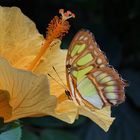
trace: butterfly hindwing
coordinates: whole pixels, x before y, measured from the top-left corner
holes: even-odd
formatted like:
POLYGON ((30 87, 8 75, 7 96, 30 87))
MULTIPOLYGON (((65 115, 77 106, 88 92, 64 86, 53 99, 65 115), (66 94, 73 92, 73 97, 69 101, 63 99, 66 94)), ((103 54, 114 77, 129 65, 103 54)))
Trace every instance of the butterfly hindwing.
POLYGON ((125 96, 124 93, 124 88, 125 84, 122 79, 121 79, 119 75, 115 70, 115 69, 108 67, 104 67, 90 73, 89 75, 90 75, 92 80, 94 81, 100 92, 99 92, 105 104, 108 103, 112 105, 116 105, 124 101, 125 96))
MULTIPOLYGON (((124 83, 115 70, 109 66, 108 61, 106 57, 97 44, 94 37, 93 37, 92 33, 86 30, 80 30, 75 36, 70 45, 67 56, 66 65, 66 70, 68 85, 71 78, 71 83, 73 84, 73 88, 75 88, 76 89, 72 91, 76 91, 78 92, 72 94, 72 95, 76 94, 74 98, 81 98, 80 102, 83 101, 85 105, 91 105, 99 109, 108 104, 113 105, 114 105, 118 104, 124 100, 124 83), (70 79, 68 78, 71 77, 70 79)), ((71 91, 71 86, 70 89, 71 91)))

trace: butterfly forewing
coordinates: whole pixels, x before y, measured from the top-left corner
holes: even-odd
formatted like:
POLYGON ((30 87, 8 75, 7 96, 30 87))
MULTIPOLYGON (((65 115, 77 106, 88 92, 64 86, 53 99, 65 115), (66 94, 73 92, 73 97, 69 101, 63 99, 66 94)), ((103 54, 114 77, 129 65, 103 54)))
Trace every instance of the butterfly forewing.
POLYGON ((97 44, 94 37, 93 37, 92 33, 86 30, 81 30, 76 34, 69 47, 66 62, 66 70, 68 85, 70 89, 71 93, 71 96, 80 102, 82 102, 86 105, 91 105, 95 107, 100 109, 104 106, 110 104, 110 105, 114 105, 118 104, 124 100, 124 83, 117 73, 114 69, 109 67, 108 61, 106 57, 97 44))
POLYGON ((70 64, 76 67, 81 67, 89 65, 95 65, 97 67, 102 66, 108 64, 107 58, 106 57, 103 53, 99 48, 91 32, 90 32, 86 30, 80 30, 75 36, 71 43, 68 51, 67 60, 70 64), (104 65, 101 65, 102 64, 104 65))

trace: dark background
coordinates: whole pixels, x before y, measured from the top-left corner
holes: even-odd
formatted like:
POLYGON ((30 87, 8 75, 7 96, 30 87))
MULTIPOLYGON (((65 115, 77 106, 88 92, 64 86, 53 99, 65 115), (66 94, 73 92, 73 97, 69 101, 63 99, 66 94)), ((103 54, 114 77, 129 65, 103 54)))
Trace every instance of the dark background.
POLYGON ((112 108, 112 116, 116 117, 115 121, 108 132, 107 134, 93 122, 87 118, 81 117, 72 125, 67 124, 51 117, 23 119, 21 122, 23 125, 23 136, 22 140, 140 140, 140 73, 140 21, 137 20, 140 19, 140 0, 60 0, 0 0, 0 6, 17 6, 21 9, 24 14, 34 21, 38 28, 39 32, 45 35, 47 25, 52 18, 57 14, 59 9, 62 8, 73 11, 76 14, 76 18, 74 20, 70 20, 71 26, 70 32, 63 40, 62 48, 67 48, 73 36, 79 29, 84 28, 90 29, 94 34, 97 41, 101 48, 106 54, 111 64, 117 69, 124 79, 125 79, 129 82, 129 86, 126 90, 126 101, 122 104, 117 107, 112 108))

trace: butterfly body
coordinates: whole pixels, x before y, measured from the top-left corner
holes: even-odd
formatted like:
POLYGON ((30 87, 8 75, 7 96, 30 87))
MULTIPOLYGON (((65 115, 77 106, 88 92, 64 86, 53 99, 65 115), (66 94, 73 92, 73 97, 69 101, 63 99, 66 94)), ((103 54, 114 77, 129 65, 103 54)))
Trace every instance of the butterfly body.
POLYGON ((80 30, 75 36, 69 47, 66 60, 66 73, 67 81, 70 92, 71 99, 75 101, 76 103, 81 105, 85 105, 90 108, 95 108, 102 109, 104 106, 109 105, 117 105, 122 102, 123 102, 125 97, 124 92, 125 83, 123 81, 120 77, 118 73, 112 68, 109 65, 107 58, 99 48, 91 32, 90 32, 86 30, 80 30))

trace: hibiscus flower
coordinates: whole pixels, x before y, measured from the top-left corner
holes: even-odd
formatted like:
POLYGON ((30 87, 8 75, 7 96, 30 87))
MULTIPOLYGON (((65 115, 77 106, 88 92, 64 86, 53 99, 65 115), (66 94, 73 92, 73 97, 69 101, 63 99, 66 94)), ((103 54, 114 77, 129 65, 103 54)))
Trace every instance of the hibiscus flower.
POLYGON ((67 85, 66 79, 65 68, 65 63, 67 51, 60 48, 62 38, 64 34, 68 32, 70 26, 67 19, 76 16, 68 10, 65 14, 63 9, 60 9, 61 17, 55 16, 49 25, 45 38, 38 32, 34 23, 27 17, 16 7, 9 8, 5 7, 0 7, 0 32, 1 30, 0 39, 0 114, 4 119, 5 122, 7 122, 21 118, 26 117, 33 117, 50 115, 69 123, 73 123, 77 119, 79 115, 83 115, 88 117, 96 123, 107 132, 114 119, 110 116, 111 114, 110 107, 105 107, 100 110, 97 109, 91 110, 84 106, 77 105, 71 100, 69 100, 65 93, 65 88, 59 84, 63 81, 64 84, 67 85), (57 74, 57 73, 61 76, 61 80, 57 74), (51 77, 47 78, 48 73, 51 77), (55 67, 55 70, 52 68, 55 67))

